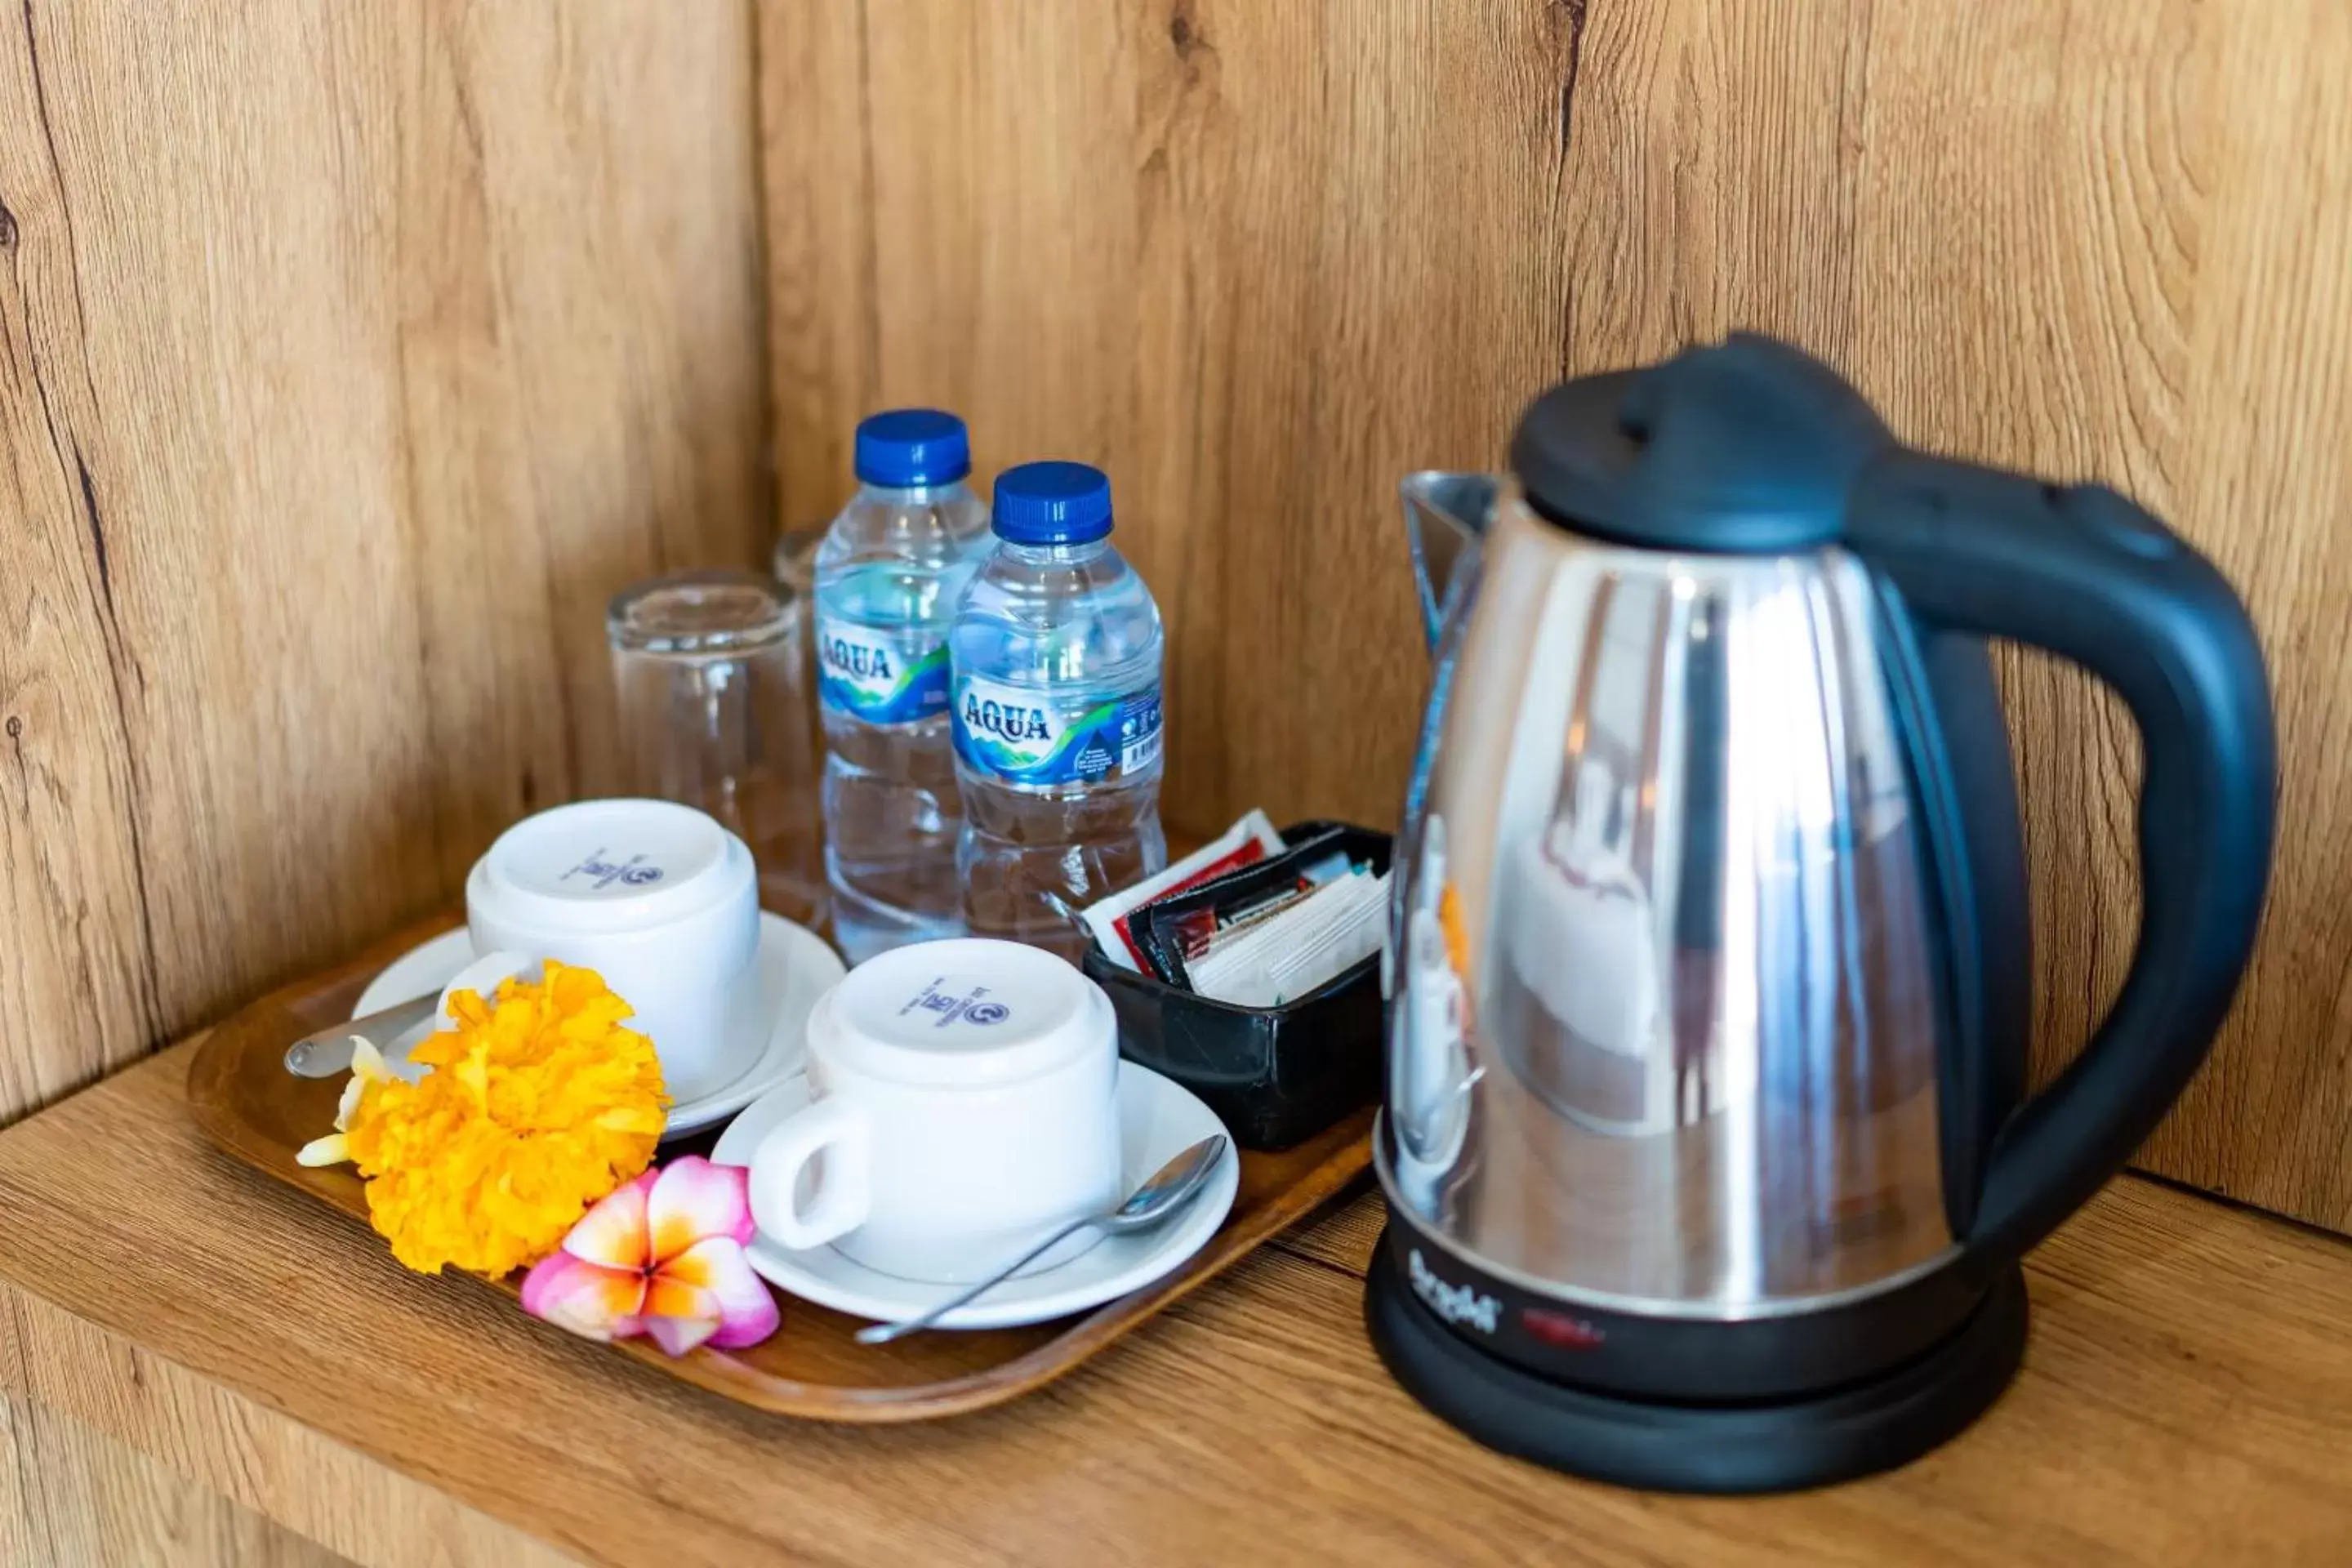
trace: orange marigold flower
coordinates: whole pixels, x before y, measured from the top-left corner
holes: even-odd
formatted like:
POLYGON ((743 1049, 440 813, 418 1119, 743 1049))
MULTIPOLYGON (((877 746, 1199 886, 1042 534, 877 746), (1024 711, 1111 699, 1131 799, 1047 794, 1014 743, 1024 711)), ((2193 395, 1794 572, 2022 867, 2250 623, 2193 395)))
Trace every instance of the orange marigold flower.
POLYGON ((540 983, 506 980, 489 1003, 472 991, 453 994, 448 1007, 456 1027, 429 1036, 409 1057, 432 1069, 417 1083, 392 1077, 365 1083, 350 1110, 341 1147, 364 1179, 372 1222, 406 1268, 434 1274, 448 1264, 495 1279, 552 1253, 590 1206, 647 1167, 665 1123, 663 1079, 651 1041, 621 1025, 632 1011, 594 972, 548 962, 540 983))

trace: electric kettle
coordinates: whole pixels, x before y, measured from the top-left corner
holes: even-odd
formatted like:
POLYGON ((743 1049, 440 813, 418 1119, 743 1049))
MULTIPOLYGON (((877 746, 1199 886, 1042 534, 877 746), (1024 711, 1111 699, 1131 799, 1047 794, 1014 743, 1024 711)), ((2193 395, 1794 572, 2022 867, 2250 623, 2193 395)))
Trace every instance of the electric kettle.
POLYGON ((1389 955, 1388 1083, 1374 1156, 1391 1214, 1367 1289, 1368 1326, 1395 1376, 1444 1417, 1504 1451, 1631 1485, 1727 1492, 1805 1486, 1901 1463, 1961 1429, 2007 1385, 2026 1337, 2020 1258, 2114 1174, 2199 1068, 2246 965, 2268 878, 2275 778, 2273 721, 2262 657, 2244 609, 2217 570, 2155 519, 2106 488, 2045 483, 1907 450, 1832 370, 1770 339, 1738 335, 1651 367, 1570 381, 1535 401, 1515 434, 1511 477, 1417 474, 1402 491, 1435 674, 1406 805, 1389 955), (2023 1094, 2032 968, 2023 854, 2006 732, 1986 647, 1994 637, 2045 647, 2088 668, 2124 697, 2144 740, 2139 943, 2116 1004, 2079 1058, 2040 1094, 2023 1094))

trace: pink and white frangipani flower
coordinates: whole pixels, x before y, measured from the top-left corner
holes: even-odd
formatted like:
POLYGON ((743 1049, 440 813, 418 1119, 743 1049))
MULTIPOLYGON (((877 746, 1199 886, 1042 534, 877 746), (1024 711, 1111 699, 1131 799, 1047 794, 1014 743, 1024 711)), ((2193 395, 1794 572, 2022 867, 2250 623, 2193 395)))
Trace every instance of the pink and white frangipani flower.
POLYGON ((740 1348, 758 1342, 774 1331, 781 1321, 776 1302, 746 1258, 744 1247, 753 1235, 745 1170, 689 1154, 641 1174, 599 1201, 567 1234, 561 1249, 533 1267, 520 1288, 524 1310, 578 1334, 601 1342, 647 1334, 673 1357, 708 1342, 715 1348, 740 1348))

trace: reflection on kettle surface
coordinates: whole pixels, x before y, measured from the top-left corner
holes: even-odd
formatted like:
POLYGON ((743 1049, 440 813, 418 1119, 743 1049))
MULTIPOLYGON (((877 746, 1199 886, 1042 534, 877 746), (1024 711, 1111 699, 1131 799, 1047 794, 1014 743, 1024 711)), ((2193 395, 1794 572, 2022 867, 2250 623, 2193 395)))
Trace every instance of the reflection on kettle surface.
POLYGON ((1402 1005, 1396 1010, 1397 1048, 1391 1057, 1391 1120, 1398 1142, 1393 1173, 1416 1202, 1434 1205, 1438 1184, 1460 1157, 1468 1125, 1470 1094, 1475 1083, 1467 1060, 1468 999, 1461 976, 1465 956, 1459 902, 1444 877, 1444 821, 1433 813, 1422 825, 1412 899, 1405 910, 1401 982, 1402 1005))
POLYGON ((1843 551, 1753 557, 1630 550, 1564 533, 1505 505, 1488 543, 1486 604, 1461 650, 1460 685, 1510 697, 1441 715, 1425 735, 1435 754, 1404 897, 1391 1154, 1402 1199, 1499 1272, 1636 1310, 1751 1314, 1888 1283, 1948 1252, 1936 1096, 1937 1007, 1927 897, 1906 761, 1879 662, 1868 574, 1843 551))
POLYGON ((1389 961, 1389 1086, 1373 1155, 1391 1215, 1367 1279, 1367 1328, 1386 1365, 1435 1413, 1503 1451, 1620 1482, 1709 1492, 1810 1486, 1904 1462, 1957 1431, 1997 1397, 2024 1352, 2022 1255, 2112 1176, 2203 1061, 2252 950, 2274 831, 2275 729, 2258 637, 2226 578, 2157 519, 2099 485, 2057 485, 1908 449, 1834 369, 1784 343, 1738 333, 1651 364, 1570 378, 1537 397, 1512 433, 1509 474, 1412 473, 1399 489, 1434 677, 1406 795, 1389 961), (2025 1090, 2032 961, 2021 815, 1988 641, 2006 637, 2077 661, 2124 700, 2143 738, 2141 929, 2119 996, 2069 1068, 2034 1094, 2025 1090))

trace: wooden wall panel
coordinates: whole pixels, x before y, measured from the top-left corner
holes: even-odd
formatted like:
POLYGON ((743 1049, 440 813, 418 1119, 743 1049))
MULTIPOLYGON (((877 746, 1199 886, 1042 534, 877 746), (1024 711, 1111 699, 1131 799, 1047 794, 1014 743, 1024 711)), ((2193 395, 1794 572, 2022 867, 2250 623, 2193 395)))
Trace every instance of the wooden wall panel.
MULTIPOLYGON (((2317 1, 2253 7, 2153 4, 1843 5, 1794 6, 1594 5, 1575 121, 1575 168, 1612 191, 1577 234, 1567 276, 1611 279, 1570 325, 1571 369, 1662 353, 1683 337, 1752 323, 1796 339, 1843 365, 1910 440, 2061 478, 2100 477, 2139 497, 2211 553, 2252 605, 2273 666, 2284 752, 2280 852, 2257 965, 2210 1067, 2142 1156, 2160 1173, 2338 1228, 2352 1228, 2352 1024, 2343 1002, 2352 975, 2352 835, 2343 731, 2352 720, 2352 670, 2342 658, 2352 552, 2342 525, 2352 497, 2352 106, 2336 86, 2352 61, 2352 11, 2317 1), (1664 298, 1623 314, 1614 298, 1646 291, 1664 298)), ((2074 672, 2038 658, 2011 658, 2004 668, 2035 875, 2039 1068, 2046 1077, 2084 1036, 2121 979, 2137 928, 2136 737, 2122 710, 2074 672)))
MULTIPOLYGON (((2232 6, 2186 1, 1521 0, 1482 5, 1366 0, 1272 5, 1240 0, 762 0, 763 110, 780 485, 789 516, 813 521, 838 504, 855 417, 879 405, 939 400, 971 417, 984 465, 1068 454, 1110 466, 1126 544, 1152 581, 1172 631, 1170 816, 1201 832, 1247 806, 1392 820, 1423 686, 1391 485, 1411 468, 1492 462, 1520 405, 1549 382, 1748 325, 1788 336, 1840 364, 1915 441, 2059 476, 2106 478, 2158 509, 2215 556, 2252 600, 2276 668, 2285 765, 2280 871, 2255 973, 2207 1074, 2144 1156, 2154 1169, 2317 1222, 2352 1229, 2352 834, 2344 767, 2352 686, 2344 658, 2352 462, 2352 14, 2334 0, 2232 6)), ((2054 1070, 2118 981, 2137 912, 2131 857, 2136 740, 2124 715, 2072 671, 2019 656, 2004 660, 2035 865, 2041 1070, 2054 1070)))
POLYGON ((757 560, 768 532, 752 35, 745 5, 644 6, 630 0, 429 0, 373 7, 310 0, 115 6, 33 3, 0 16, 0 1118, 47 1100, 279 979, 453 896, 469 860, 514 816, 612 782, 612 717, 600 615, 610 592, 651 570, 757 560))
POLYGON ((848 487, 848 432, 874 406, 935 401, 970 418, 982 471, 1038 457, 1103 463, 1112 475, 1122 545, 1147 573, 1171 633, 1170 816, 1194 831, 1220 829, 1240 805, 1261 802, 1281 820, 1315 809, 1385 821, 1406 763, 1423 667, 1390 489, 1406 468, 1491 461, 1518 403, 1557 370, 1561 326, 1550 194, 1559 173, 1559 88, 1573 17, 1541 6, 973 4, 945 0, 766 5, 762 45, 781 491, 788 518, 823 519, 848 487), (1538 195, 1512 245, 1476 231, 1529 192, 1538 195))

